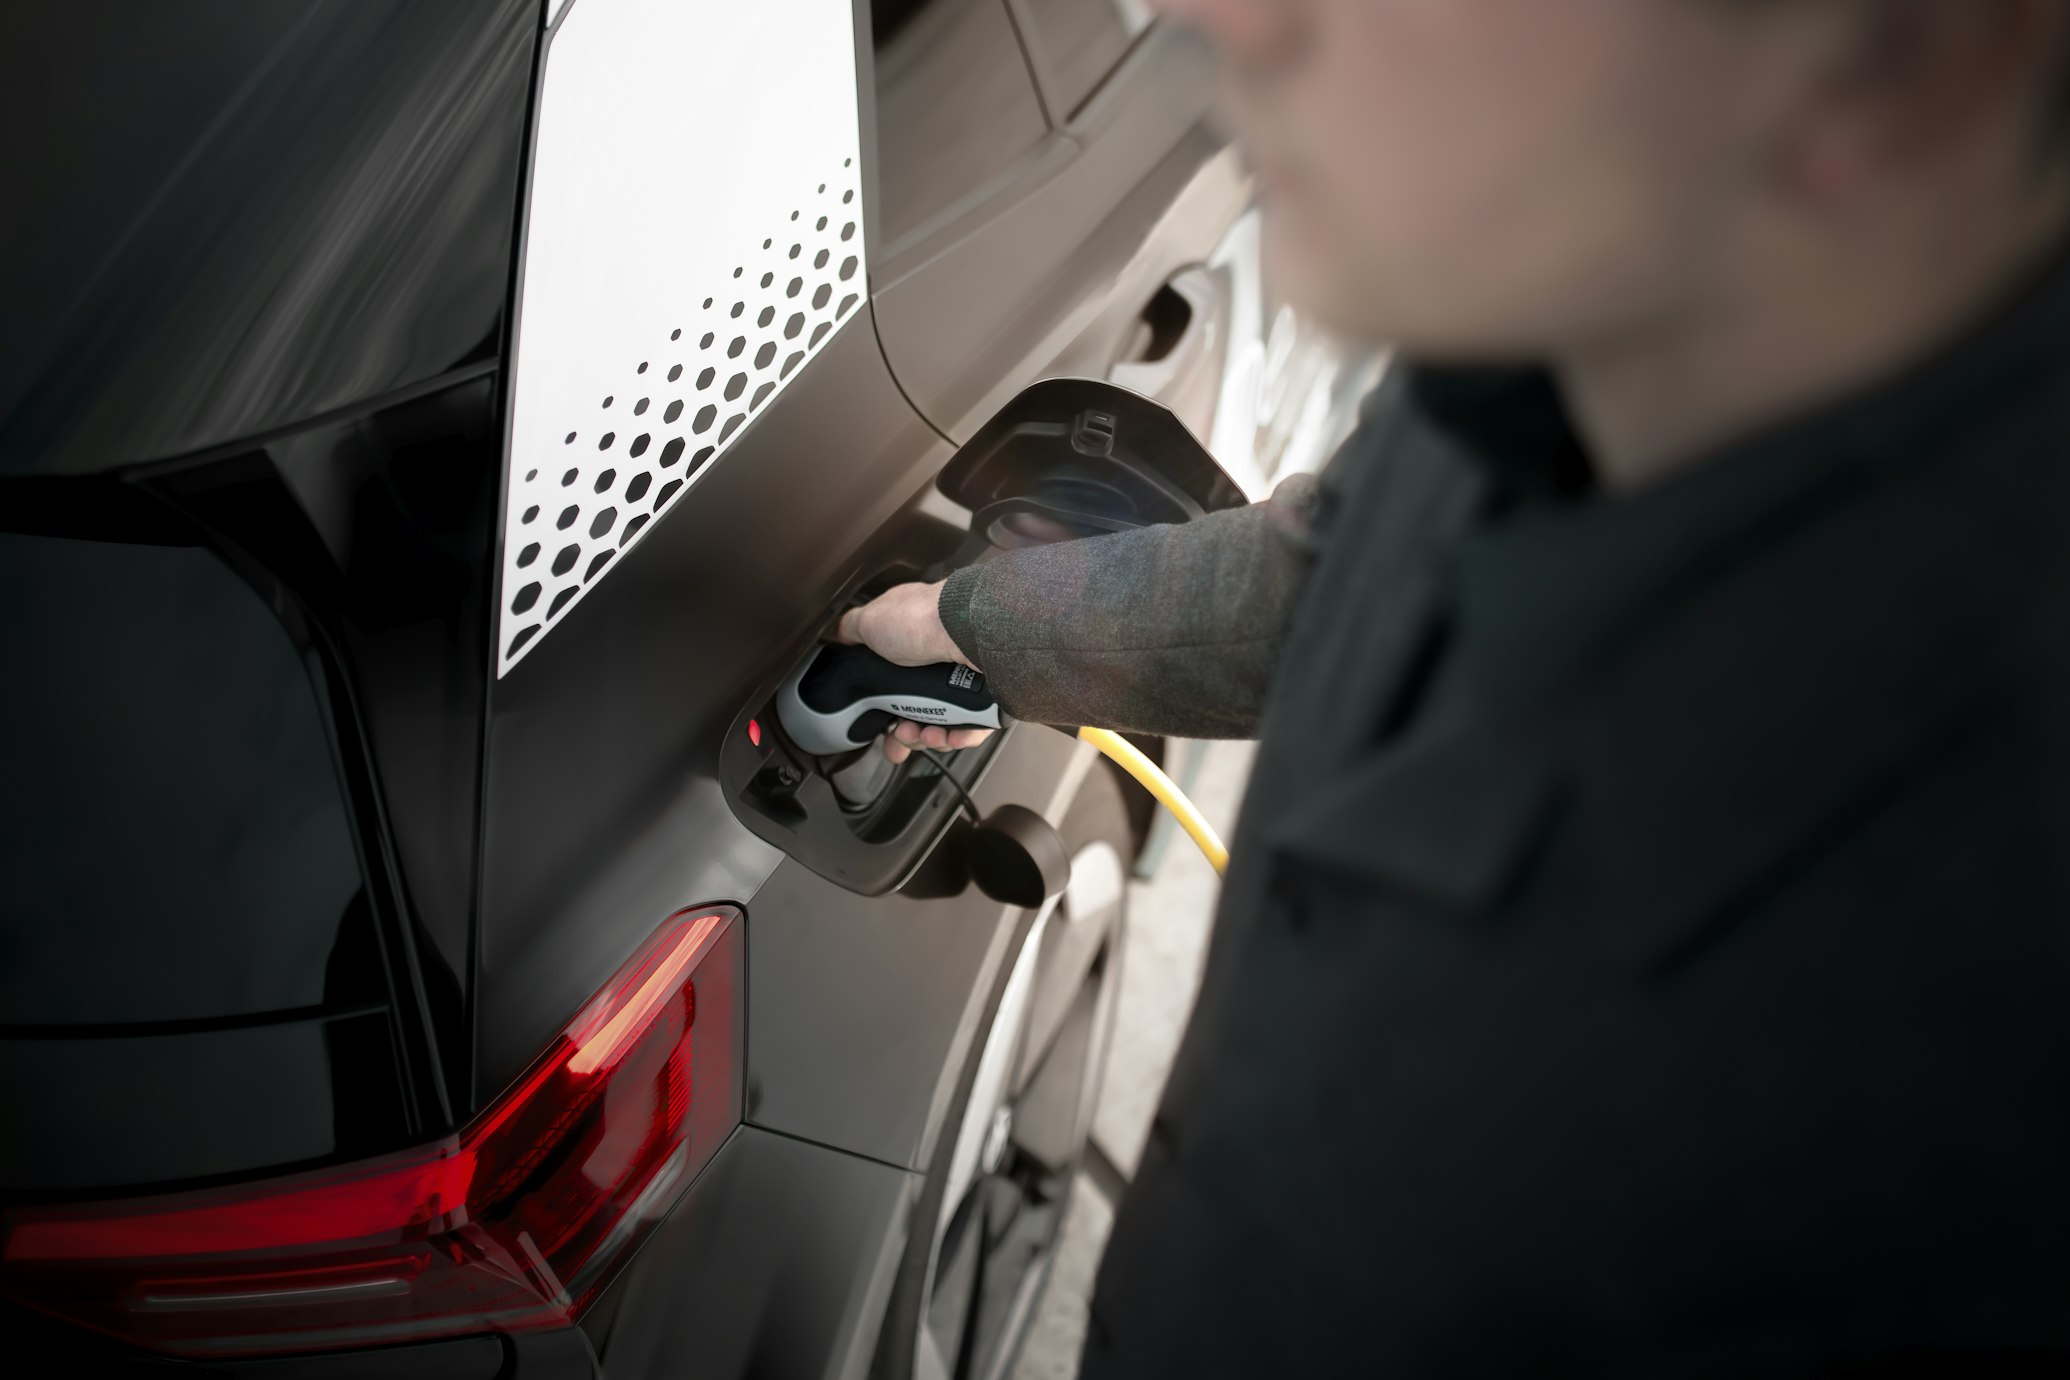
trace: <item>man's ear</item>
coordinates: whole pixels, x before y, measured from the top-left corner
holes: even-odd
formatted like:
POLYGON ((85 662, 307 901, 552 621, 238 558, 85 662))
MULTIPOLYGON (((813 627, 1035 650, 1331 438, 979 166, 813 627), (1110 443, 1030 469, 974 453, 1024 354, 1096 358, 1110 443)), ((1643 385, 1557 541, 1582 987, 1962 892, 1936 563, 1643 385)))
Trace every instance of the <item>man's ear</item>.
POLYGON ((2039 140, 2044 101, 2052 97, 2070 9, 2059 0, 1875 0, 1856 7, 1855 31, 1820 84, 1801 137, 1790 156, 1789 179, 1798 190, 1821 200, 1845 200, 1889 176, 1941 158, 1962 157, 1986 141, 2028 130, 2039 140))

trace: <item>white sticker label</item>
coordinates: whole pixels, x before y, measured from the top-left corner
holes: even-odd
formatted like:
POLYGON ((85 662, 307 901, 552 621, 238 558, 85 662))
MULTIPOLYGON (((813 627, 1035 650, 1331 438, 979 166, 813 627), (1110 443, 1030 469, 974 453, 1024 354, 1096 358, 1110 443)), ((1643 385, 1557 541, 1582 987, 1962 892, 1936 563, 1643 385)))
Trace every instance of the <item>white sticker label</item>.
POLYGON ((568 10, 548 50, 542 84, 518 311, 497 641, 499 677, 540 644, 699 480, 865 302, 866 285, 852 7, 847 0, 703 0, 581 0, 568 10))

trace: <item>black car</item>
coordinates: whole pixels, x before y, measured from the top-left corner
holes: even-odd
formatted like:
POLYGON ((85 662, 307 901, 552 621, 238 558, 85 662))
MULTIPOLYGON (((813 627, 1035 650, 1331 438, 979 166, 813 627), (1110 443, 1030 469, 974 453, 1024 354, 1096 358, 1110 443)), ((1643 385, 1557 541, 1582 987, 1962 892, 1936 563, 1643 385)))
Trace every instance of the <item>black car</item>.
POLYGON ((8 227, 0 358, 0 1096, 0 1275, 10 1354, 84 1374, 128 1362, 253 1375, 997 1375, 1009 1364, 1044 1277, 1099 1081, 1137 820, 1091 751, 1046 728, 1014 727, 949 763, 800 759, 769 714, 774 693, 843 606, 894 581, 937 573, 1093 501, 1113 526, 1241 498, 1225 480, 1127 450, 1163 415, 1070 375, 1153 393, 1226 454, 1253 494, 1297 427, 1265 406, 1298 370, 1244 256, 1247 183, 1207 119, 1201 53, 1123 0, 220 0, 189 5, 22 0, 0 14, 8 227), (1061 896, 1014 906, 972 884, 968 818, 1013 803, 1042 816, 1070 859, 1061 896))

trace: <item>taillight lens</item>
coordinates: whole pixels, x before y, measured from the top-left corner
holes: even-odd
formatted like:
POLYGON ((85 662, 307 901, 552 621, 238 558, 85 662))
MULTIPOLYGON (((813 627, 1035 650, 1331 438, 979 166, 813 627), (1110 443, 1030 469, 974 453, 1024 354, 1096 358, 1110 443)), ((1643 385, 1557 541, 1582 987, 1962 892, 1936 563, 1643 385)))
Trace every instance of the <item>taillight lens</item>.
POLYGON ((740 920, 730 907, 679 913, 663 924, 516 1083, 454 1137, 385 1158, 227 1188, 127 1200, 8 1211, 1 1259, 8 1296, 153 1350, 197 1356, 317 1349, 490 1330, 515 1331, 569 1325, 739 1121, 737 988, 740 920))

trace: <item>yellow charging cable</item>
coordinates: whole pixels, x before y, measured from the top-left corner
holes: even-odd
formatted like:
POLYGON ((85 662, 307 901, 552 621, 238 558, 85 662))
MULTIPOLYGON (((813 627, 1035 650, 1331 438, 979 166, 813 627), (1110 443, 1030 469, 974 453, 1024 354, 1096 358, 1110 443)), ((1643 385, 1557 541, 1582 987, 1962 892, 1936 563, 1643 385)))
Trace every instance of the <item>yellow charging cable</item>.
POLYGON ((1087 727, 1078 730, 1078 738, 1097 749, 1141 784, 1169 811, 1195 842, 1219 876, 1226 872, 1228 857, 1226 848, 1213 828, 1167 774, 1136 747, 1112 731, 1087 727))

